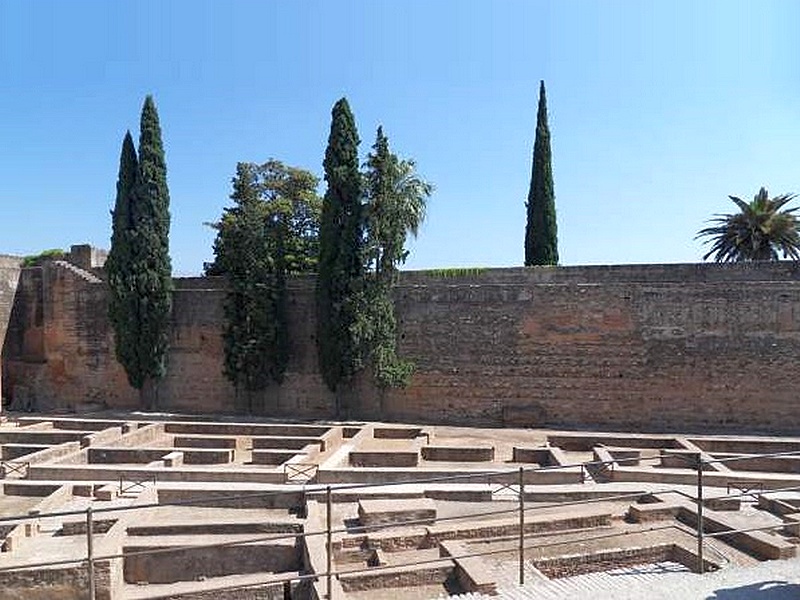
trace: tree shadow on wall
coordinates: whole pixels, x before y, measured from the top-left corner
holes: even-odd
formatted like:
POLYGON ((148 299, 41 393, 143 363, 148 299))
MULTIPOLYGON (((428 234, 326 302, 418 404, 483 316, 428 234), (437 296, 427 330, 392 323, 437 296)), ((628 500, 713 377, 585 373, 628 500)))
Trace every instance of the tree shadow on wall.
POLYGON ((705 598, 705 600, 795 600, 800 599, 800 585, 787 582, 773 580, 729 588, 715 590, 713 594, 705 598))

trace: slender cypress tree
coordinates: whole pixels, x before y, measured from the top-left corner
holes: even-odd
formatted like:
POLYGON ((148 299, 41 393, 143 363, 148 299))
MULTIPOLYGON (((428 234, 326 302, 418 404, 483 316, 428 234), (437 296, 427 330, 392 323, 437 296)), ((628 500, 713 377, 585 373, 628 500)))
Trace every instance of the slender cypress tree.
POLYGON ((324 381, 335 392, 342 382, 347 382, 360 367, 362 352, 357 334, 360 309, 363 303, 363 263, 364 241, 361 200, 361 175, 359 171, 358 150, 359 140, 353 116, 346 99, 342 98, 333 106, 331 127, 324 162, 325 179, 328 185, 323 201, 320 229, 320 255, 317 285, 318 339, 319 362, 324 381))
POLYGON ((550 134, 548 124, 545 87, 544 81, 541 80, 531 179, 527 203, 527 220, 525 242, 525 265, 554 265, 558 263, 557 227, 551 159, 550 134))
POLYGON ((110 313, 115 331, 118 357, 125 368, 130 384, 140 391, 143 406, 150 408, 158 406, 158 381, 165 375, 172 299, 172 279, 168 243, 170 216, 165 160, 158 116, 152 97, 147 95, 141 113, 138 164, 128 135, 123 146, 115 209, 109 277, 112 294, 110 313))
POLYGON ((156 407, 158 403, 157 383, 165 375, 168 347, 173 285, 169 252, 169 231, 170 227, 169 196, 166 175, 166 164, 158 115, 152 96, 148 95, 145 99, 141 115, 139 147, 138 151, 139 163, 136 189, 135 216, 136 228, 134 260, 138 293, 140 298, 139 315, 141 329, 138 339, 139 373, 135 382, 140 390, 146 385, 152 389, 144 391, 145 403, 156 407))
POLYGON ((111 248, 105 265, 109 287, 109 317, 115 332, 115 353, 118 360, 125 368, 132 386, 136 378, 131 378, 130 374, 139 372, 138 358, 136 341, 139 329, 136 317, 137 313, 138 297, 133 288, 132 251, 131 244, 135 229, 133 219, 133 206, 138 164, 136 152, 129 130, 124 137, 121 152, 115 204, 112 214, 112 229, 111 248))

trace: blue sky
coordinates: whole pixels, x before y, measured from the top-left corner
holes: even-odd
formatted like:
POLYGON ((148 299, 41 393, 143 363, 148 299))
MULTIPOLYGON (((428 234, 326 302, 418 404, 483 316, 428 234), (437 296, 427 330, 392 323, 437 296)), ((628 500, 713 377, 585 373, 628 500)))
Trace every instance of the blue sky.
POLYGON ((94 1, 0 0, 0 252, 22 254, 84 242, 107 248, 121 139, 128 128, 138 137, 139 112, 145 94, 154 94, 162 123, 172 204, 171 249, 175 274, 197 274, 211 257, 212 232, 203 223, 217 219, 226 205, 236 162, 275 158, 320 174, 333 102, 346 95, 355 114, 365 156, 381 123, 398 155, 415 158, 420 172, 437 187, 406 268, 521 265, 539 79, 547 81, 561 262, 566 265, 699 261, 704 249, 694 236, 712 214, 733 210, 728 193, 750 198, 763 184, 773 193, 800 192, 800 54, 797 50, 800 3, 793 1, 482 1, 377 0, 351 1, 94 1))

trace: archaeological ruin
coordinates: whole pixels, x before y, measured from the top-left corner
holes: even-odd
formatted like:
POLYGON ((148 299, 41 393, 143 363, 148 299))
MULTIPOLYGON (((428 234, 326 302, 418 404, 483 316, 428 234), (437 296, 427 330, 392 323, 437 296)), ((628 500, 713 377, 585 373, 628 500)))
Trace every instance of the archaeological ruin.
POLYGON ((610 594, 632 584, 655 585, 665 573, 698 574, 793 557, 800 542, 800 385, 793 373, 800 348, 800 273, 794 263, 527 268, 404 273, 396 291, 401 351, 418 365, 409 388, 381 393, 365 378, 337 409, 316 367, 313 280, 300 278, 290 282, 291 359, 285 383, 262 393, 252 414, 244 414, 222 373, 221 308, 225 282, 214 278, 176 278, 171 355, 158 412, 143 412, 113 356, 100 251, 76 245, 66 257, 23 270, 15 257, 0 258, 0 318, 3 412, 0 427, 0 600, 244 599, 479 598, 576 598, 588 589, 610 594))

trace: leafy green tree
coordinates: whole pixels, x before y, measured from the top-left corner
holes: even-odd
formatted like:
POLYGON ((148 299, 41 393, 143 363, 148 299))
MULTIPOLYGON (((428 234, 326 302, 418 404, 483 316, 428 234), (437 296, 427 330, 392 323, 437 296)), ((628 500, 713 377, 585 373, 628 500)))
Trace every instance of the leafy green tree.
POLYGON ((715 262, 734 262, 779 260, 779 253, 783 258, 800 259, 800 235, 797 218, 794 214, 800 207, 781 209, 795 198, 795 194, 785 194, 770 198, 766 189, 762 187, 751 202, 746 202, 736 196, 728 196, 740 209, 738 213, 718 215, 709 221, 717 224, 703 229, 695 237, 708 239, 704 242, 712 244, 710 251, 703 256, 704 261, 713 256, 715 262))
POLYGON ((218 230, 214 246, 215 262, 206 266, 207 274, 228 276, 230 286, 224 305, 226 323, 223 336, 225 353, 224 373, 238 391, 243 390, 247 393, 247 410, 253 411, 253 392, 266 388, 269 384, 282 382, 288 360, 288 338, 286 308, 286 275, 311 272, 315 269, 318 250, 318 229, 321 201, 316 193, 318 180, 312 173, 273 160, 263 164, 239 163, 233 183, 233 207, 225 209, 222 219, 212 226, 218 230))
POLYGON ((525 241, 525 265, 554 265, 558 263, 557 227, 551 158, 550 135, 548 124, 546 97, 544 81, 541 81, 531 179, 527 203, 527 221, 525 241))
POLYGON ((158 407, 158 383, 166 372, 173 285, 169 252, 169 195, 166 177, 166 166, 158 114, 152 96, 146 96, 141 114, 138 165, 132 150, 132 141, 127 139, 123 143, 117 199, 115 204, 109 282, 111 289, 110 317, 115 331, 117 354, 126 371, 130 385, 140 390, 143 406, 150 408, 158 407), (135 176, 131 177, 131 168, 135 165, 135 176))
POLYGON ((432 191, 432 186, 417 175, 413 161, 401 160, 390 151, 388 140, 379 126, 373 151, 367 158, 365 180, 367 241, 366 246, 366 269, 372 274, 367 278, 364 312, 368 352, 371 356, 375 379, 380 387, 396 387, 406 385, 413 369, 413 364, 398 357, 396 353, 397 324, 392 297, 392 290, 398 276, 398 266, 407 260, 408 251, 404 249, 407 234, 416 235, 425 215, 427 200, 432 191))
MULTIPOLYGON (((278 231, 282 235, 283 251, 286 274, 316 273, 319 254, 319 227, 322 202, 316 191, 319 181, 315 175, 304 169, 288 166, 278 160, 270 160, 263 164, 243 163, 237 166, 237 175, 234 179, 234 194, 230 197, 237 202, 237 185, 244 185, 245 179, 248 188, 255 197, 265 215, 278 221, 281 226, 278 231)), ((215 262, 205 264, 206 275, 226 275, 226 269, 220 262, 216 246, 222 239, 218 236, 215 246, 215 262)), ((226 219, 223 215, 223 221, 210 225, 219 231, 226 219)), ((234 210, 225 209, 225 215, 234 210)), ((235 217, 236 212, 232 212, 230 216, 235 217)))
POLYGON ((363 277, 364 233, 361 200, 361 175, 359 171, 358 148, 359 140, 353 116, 346 99, 342 98, 333 106, 331 127, 324 162, 325 177, 327 188, 323 201, 320 229, 320 252, 316 294, 317 298, 319 363, 323 379, 332 391, 336 391, 343 382, 349 382, 362 365, 363 341, 358 338, 358 314, 363 306, 363 277))

